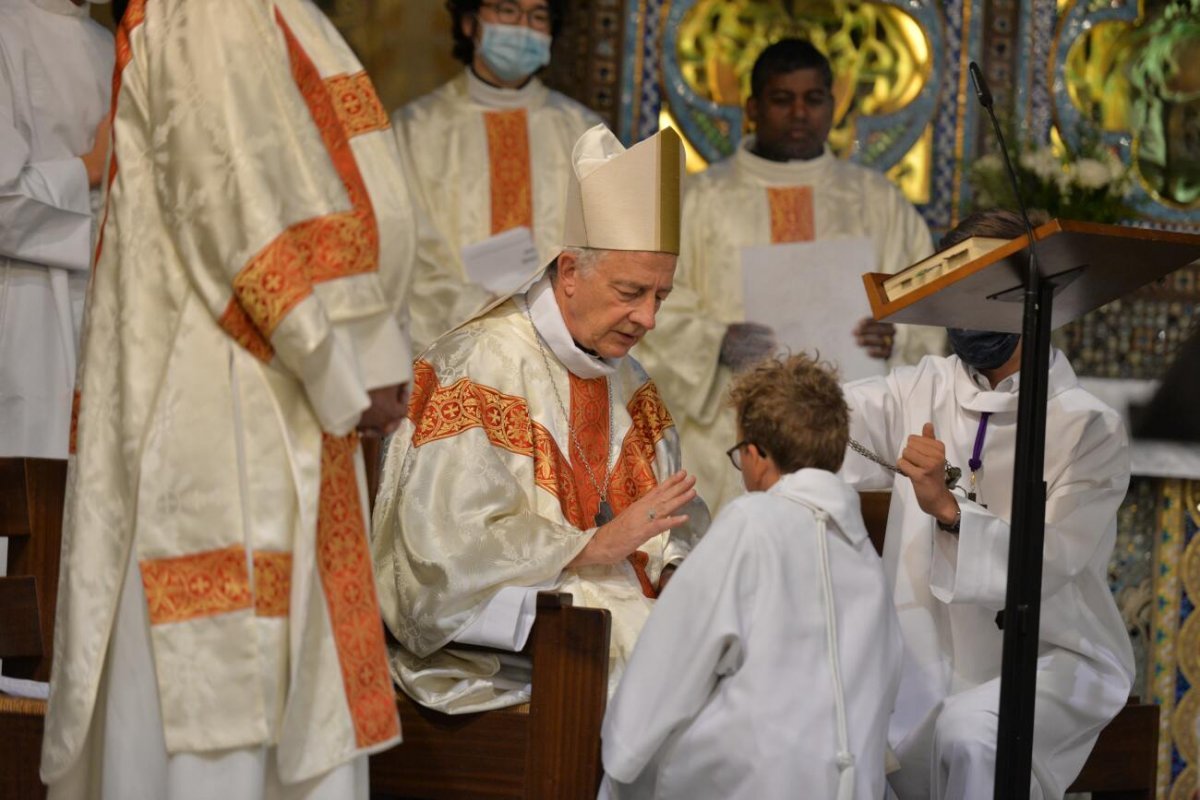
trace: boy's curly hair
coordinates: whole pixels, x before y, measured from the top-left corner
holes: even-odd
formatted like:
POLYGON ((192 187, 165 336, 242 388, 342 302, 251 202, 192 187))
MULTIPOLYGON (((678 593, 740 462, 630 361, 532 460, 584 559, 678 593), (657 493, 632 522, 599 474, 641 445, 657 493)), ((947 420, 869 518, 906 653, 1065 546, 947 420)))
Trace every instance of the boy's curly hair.
POLYGON ((736 411, 743 439, 754 444, 772 458, 782 473, 791 473, 803 468, 814 468, 836 472, 842 465, 849 436, 849 413, 834 367, 804 354, 766 359, 735 379, 730 391, 730 403, 736 411))

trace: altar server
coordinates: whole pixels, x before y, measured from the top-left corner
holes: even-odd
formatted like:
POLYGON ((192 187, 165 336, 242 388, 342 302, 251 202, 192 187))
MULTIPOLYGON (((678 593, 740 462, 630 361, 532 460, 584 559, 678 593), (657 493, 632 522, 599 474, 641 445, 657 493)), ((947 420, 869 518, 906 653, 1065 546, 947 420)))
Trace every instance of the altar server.
POLYGON ((846 448, 848 411, 834 374, 799 354, 784 361, 768 359, 735 380, 731 393, 738 420, 738 440, 727 452, 750 492, 727 505, 659 600, 607 712, 603 729, 604 797, 649 800, 813 798, 873 800, 883 797, 887 721, 896 692, 901 654, 900 632, 879 559, 864 529, 857 493, 836 475, 846 448))
MULTIPOLYGON (((989 797, 993 788, 1002 642, 998 613, 1005 606, 1021 347, 1019 334, 951 330, 952 357, 926 357, 917 366, 897 368, 888 376, 851 383, 845 389, 851 412, 851 436, 885 462, 897 465, 902 477, 856 453, 847 456, 842 475, 858 489, 892 489, 883 561, 905 639, 905 659, 896 710, 890 722, 889 739, 903 766, 889 781, 901 799, 989 797), (945 482, 947 460, 965 470, 960 492, 950 492, 945 482)), ((1126 703, 1135 671, 1130 641, 1107 582, 1107 568, 1114 546, 1117 513, 1130 479, 1128 440, 1119 415, 1081 388, 1064 353, 1050 353, 1045 455, 1046 513, 1043 584, 1033 742, 1032 798, 1061 798, 1082 767, 1100 731, 1126 703)), ((1022 219, 1007 211, 973 214, 941 240, 943 248, 975 235, 1009 239, 1025 235, 1022 219)))
POLYGON ((62 0, 0 0, 0 457, 66 458, 79 333, 92 248, 93 208, 97 204, 108 144, 108 117, 114 56, 112 35, 89 17, 89 4, 62 0))

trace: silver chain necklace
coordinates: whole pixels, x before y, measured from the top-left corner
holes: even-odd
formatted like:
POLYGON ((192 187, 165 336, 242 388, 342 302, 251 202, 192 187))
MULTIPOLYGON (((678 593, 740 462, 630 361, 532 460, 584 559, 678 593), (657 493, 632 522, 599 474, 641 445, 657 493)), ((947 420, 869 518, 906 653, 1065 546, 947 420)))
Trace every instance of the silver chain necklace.
MULTIPOLYGON (((851 449, 871 461, 897 474, 903 474, 900 469, 893 464, 889 463, 854 439, 850 438, 847 443, 851 449)), ((962 473, 961 469, 953 465, 947 460, 945 464, 945 484, 948 489, 955 489, 962 473)))
MULTIPOLYGON (((598 482, 575 430, 572 426, 569 414, 562 400, 541 335, 533 321, 530 305, 526 300, 525 307, 526 315, 543 360, 553 391, 556 402, 567 425, 569 437, 579 457, 588 478, 600 499, 598 511, 594 518, 597 528, 612 520, 615 514, 607 498, 607 489, 614 465, 609 463, 608 454, 605 455, 605 471, 603 483, 598 482)), ((611 449, 614 436, 613 419, 613 401, 611 380, 606 379, 608 402, 608 435, 607 446, 611 449)))

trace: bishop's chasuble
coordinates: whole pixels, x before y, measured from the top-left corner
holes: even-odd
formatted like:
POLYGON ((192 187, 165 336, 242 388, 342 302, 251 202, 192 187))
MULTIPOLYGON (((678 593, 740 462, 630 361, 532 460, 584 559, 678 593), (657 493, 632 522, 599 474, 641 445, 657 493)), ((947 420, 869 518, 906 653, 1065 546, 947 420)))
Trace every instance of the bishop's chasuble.
MULTIPOLYGON (((576 605, 608 608, 612 613, 609 686, 611 693, 651 608, 662 565, 681 560, 708 525, 708 510, 698 498, 682 511, 691 517, 685 526, 650 539, 630 559, 615 565, 564 569, 590 539, 601 498, 579 457, 582 449, 599 483, 606 464, 613 465, 605 494, 616 514, 680 468, 678 441, 672 421, 653 384, 632 357, 600 361, 573 345, 546 275, 525 295, 518 295, 438 340, 417 363, 409 416, 390 444, 374 519, 372 549, 384 618, 401 646, 392 648, 392 673, 403 689, 422 704, 454 714, 527 702, 529 685, 503 679, 498 656, 455 648, 454 640, 485 641, 468 635, 486 620, 496 628, 521 629, 520 599, 506 612, 500 601, 516 587, 553 588, 573 594, 576 605)), ((507 649, 520 650, 528 625, 511 638, 507 649)))
MULTIPOLYGON (((723 452, 736 442, 734 413, 726 404, 732 371, 717 361, 727 326, 745 321, 741 249, 749 246, 866 236, 873 241, 879 271, 893 273, 932 253, 931 234, 917 211, 882 173, 839 159, 828 150, 813 160, 776 162, 752 154, 753 137, 747 137, 733 156, 692 178, 685 188, 681 250, 671 298, 660 311, 656 329, 648 333, 636 352, 677 417, 686 470, 697 477, 697 489, 715 511, 743 491, 740 479, 723 452)), ((945 332, 913 328, 905 332, 901 326, 894 356, 902 361, 914 361, 929 350, 942 350, 945 332)), ((860 278, 854 274, 847 281, 849 291, 862 291, 860 278)), ((847 337, 855 321, 847 320, 847 337)))
POLYGON ((430 243, 423 229, 423 251, 446 253, 446 257, 425 259, 440 264, 441 274, 434 275, 425 263, 415 281, 412 326, 414 340, 419 348, 472 315, 487 298, 481 287, 468 283, 460 255, 462 248, 522 225, 531 230, 541 263, 548 263, 561 248, 564 223, 563 203, 572 166, 571 153, 581 134, 602 121, 592 111, 532 78, 521 89, 502 89, 486 84, 468 69, 433 92, 410 103, 392 114, 395 130, 414 177, 414 187, 422 212, 444 244, 430 243))
POLYGON ((371 389, 410 380, 411 354, 398 313, 407 291, 411 217, 388 119, 358 61, 325 17, 308 0, 132 0, 118 32, 109 186, 86 316, 74 454, 70 465, 51 686, 41 770, 53 796, 154 797, 232 796, 198 788, 180 768, 205 762, 222 772, 231 753, 259 759, 258 785, 290 785, 365 767, 364 754, 393 746, 400 734, 369 558, 361 458, 354 430, 371 389))

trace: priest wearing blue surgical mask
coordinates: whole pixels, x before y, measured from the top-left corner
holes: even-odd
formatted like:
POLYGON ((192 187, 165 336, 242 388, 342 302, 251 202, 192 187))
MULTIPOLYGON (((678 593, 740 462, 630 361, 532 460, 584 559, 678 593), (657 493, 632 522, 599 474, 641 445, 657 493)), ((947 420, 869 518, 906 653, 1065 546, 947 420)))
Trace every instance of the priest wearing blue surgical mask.
MULTIPOLYGON (((859 490, 892 490, 883 560, 906 644, 901 683, 887 738, 902 766, 888 780, 899 798, 978 798, 992 795, 1003 631, 996 624, 1005 600, 1016 435, 1021 344, 1019 334, 949 330, 952 357, 927 356, 917 366, 896 368, 888 376, 855 381, 844 388, 851 415, 850 436, 900 472, 893 472, 857 453, 848 453, 841 474, 859 490), (963 469, 956 491, 946 487, 946 462, 963 469)), ((1127 701, 1134 671, 1130 640, 1107 583, 1107 566, 1114 547, 1117 513, 1131 476, 1126 434, 1119 415, 1081 388, 1064 353, 1050 353, 1045 460, 1047 492, 1042 606, 1033 743, 1031 798, 1061 798, 1082 767, 1100 731, 1127 701)), ((972 236, 1013 239, 1026 233, 1021 218, 1003 210, 969 216, 941 240, 944 248, 972 236)))
POLYGON ((587 108, 544 85, 535 75, 550 63, 552 38, 561 25, 567 2, 558 0, 449 0, 455 57, 465 64, 464 72, 431 93, 394 112, 392 123, 401 147, 412 168, 413 188, 425 217, 421 238, 424 262, 414 276, 413 294, 423 301, 412 306, 414 339, 419 347, 464 320, 488 299, 487 293, 469 279, 463 261, 463 249, 522 227, 529 230, 541 264, 556 254, 563 232, 563 203, 574 144, 584 132, 602 121, 587 108))

